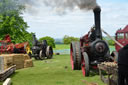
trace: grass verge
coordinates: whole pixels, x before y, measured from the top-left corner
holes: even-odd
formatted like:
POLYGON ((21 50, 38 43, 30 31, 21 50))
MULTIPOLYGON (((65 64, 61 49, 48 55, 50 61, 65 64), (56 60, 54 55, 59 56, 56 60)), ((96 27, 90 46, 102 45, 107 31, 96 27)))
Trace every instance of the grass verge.
POLYGON ((58 56, 54 56, 54 58, 49 60, 38 61, 34 60, 34 67, 30 68, 23 69, 21 70, 17 70, 14 75, 11 76, 12 80, 12 85, 87 85, 82 81, 85 80, 89 82, 95 82, 99 84, 100 85, 106 85, 102 83, 99 76, 97 75, 92 75, 89 77, 83 77, 81 70, 79 71, 73 71, 71 70, 70 59, 69 55, 56 55, 58 56))

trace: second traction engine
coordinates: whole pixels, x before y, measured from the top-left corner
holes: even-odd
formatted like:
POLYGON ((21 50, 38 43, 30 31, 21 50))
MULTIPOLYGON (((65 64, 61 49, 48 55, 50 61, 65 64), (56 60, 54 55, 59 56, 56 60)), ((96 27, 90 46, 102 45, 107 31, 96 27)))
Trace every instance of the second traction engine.
POLYGON ((92 27, 90 31, 88 32, 89 33, 80 38, 80 42, 72 42, 71 45, 71 49, 70 47, 71 51, 70 50, 71 57, 71 61, 72 69, 74 70, 78 70, 82 69, 83 75, 85 76, 89 76, 89 71, 91 66, 92 68, 94 67, 96 68, 99 63, 106 61, 111 61, 112 59, 110 58, 110 54, 109 47, 107 43, 107 42, 102 39, 102 33, 100 23, 100 14, 101 10, 100 7, 96 7, 93 11, 94 13, 95 23, 95 27, 92 27))

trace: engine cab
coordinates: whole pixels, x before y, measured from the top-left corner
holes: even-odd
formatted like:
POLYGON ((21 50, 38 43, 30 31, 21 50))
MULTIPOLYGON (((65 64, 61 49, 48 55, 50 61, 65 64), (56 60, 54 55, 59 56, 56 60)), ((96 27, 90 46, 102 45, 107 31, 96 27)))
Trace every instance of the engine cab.
MULTIPOLYGON (((115 37, 117 41, 123 45, 124 47, 127 43, 128 45, 128 25, 123 29, 121 29, 117 30, 116 35, 116 37, 115 37)), ((120 48, 121 50, 121 47, 117 44, 115 44, 116 51, 118 52, 120 48)))

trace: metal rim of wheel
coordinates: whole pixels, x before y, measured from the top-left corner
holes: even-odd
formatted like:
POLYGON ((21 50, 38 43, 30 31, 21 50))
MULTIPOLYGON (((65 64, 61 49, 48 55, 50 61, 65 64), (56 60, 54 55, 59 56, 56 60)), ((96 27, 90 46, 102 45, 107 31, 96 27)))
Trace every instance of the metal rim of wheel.
POLYGON ((70 46, 70 54, 71 62, 72 70, 80 70, 81 68, 81 57, 80 44, 79 42, 72 42, 70 46))
POLYGON ((39 57, 39 59, 44 60, 45 58, 45 53, 44 55, 42 50, 40 50, 39 57))
POLYGON ((84 52, 83 55, 81 63, 82 73, 83 71, 83 76, 89 76, 89 61, 88 56, 86 52, 84 52))
POLYGON ((47 46, 46 51, 46 55, 48 59, 51 59, 53 56, 53 50, 51 46, 47 46))
POLYGON ((71 62, 72 70, 74 70, 74 61, 73 48, 73 41, 70 46, 70 56, 71 60, 70 58, 71 62))
POLYGON ((81 51, 80 46, 80 42, 75 42, 76 55, 76 60, 77 70, 80 70, 81 68, 81 51))

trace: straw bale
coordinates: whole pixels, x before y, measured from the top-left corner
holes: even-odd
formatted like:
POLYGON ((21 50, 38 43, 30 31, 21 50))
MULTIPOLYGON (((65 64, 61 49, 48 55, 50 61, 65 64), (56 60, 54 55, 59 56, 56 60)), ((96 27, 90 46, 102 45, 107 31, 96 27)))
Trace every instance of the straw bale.
POLYGON ((4 59, 1 55, 0 57, 0 72, 3 72, 4 70, 4 59))
MULTIPOLYGON (((28 67, 32 67, 33 65, 33 63, 29 56, 26 54, 4 54, 0 55, 1 59, 3 58, 3 62, 0 62, 0 71, 2 69, 1 66, 1 65, 5 66, 3 67, 4 69, 5 70, 10 67, 14 65, 16 65, 16 69, 21 69, 25 67, 25 68, 28 67), (4 64, 1 64, 2 63, 4 64), (24 65, 25 65, 25 66, 24 67, 24 65)), ((0 61, 1 61, 2 60, 0 60, 0 61)))
POLYGON ((4 54, 0 55, 0 56, 4 58, 3 59, 4 70, 12 66, 13 66, 13 56, 12 58, 11 54, 4 54))
POLYGON ((24 60, 26 60, 30 59, 29 55, 28 54, 24 54, 24 60))
POLYGON ((24 68, 33 67, 33 63, 32 59, 27 59, 29 60, 25 60, 24 67, 24 68))
POLYGON ((24 68, 24 58, 23 54, 12 54, 13 58, 13 64, 16 65, 16 69, 20 69, 24 68))

